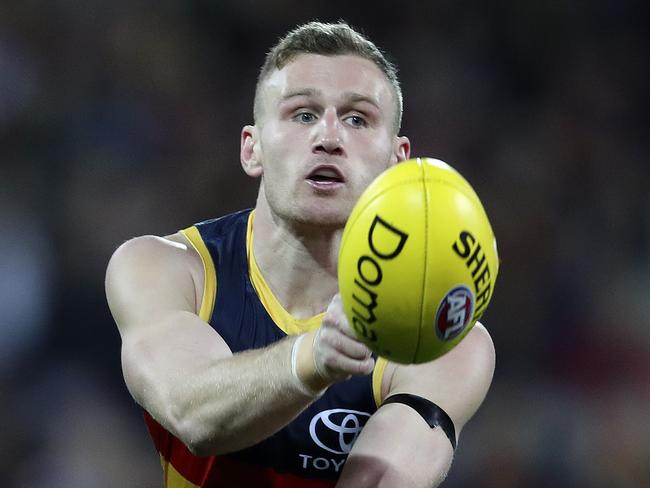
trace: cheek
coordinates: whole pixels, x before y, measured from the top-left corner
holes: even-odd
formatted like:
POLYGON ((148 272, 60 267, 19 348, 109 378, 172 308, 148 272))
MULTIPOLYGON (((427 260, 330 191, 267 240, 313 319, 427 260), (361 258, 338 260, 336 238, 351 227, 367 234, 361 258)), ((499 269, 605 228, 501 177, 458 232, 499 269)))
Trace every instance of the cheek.
POLYGON ((264 129, 261 139, 264 157, 265 160, 271 160, 277 162, 278 159, 283 159, 298 147, 298 142, 305 136, 297 134, 295 130, 292 131, 290 126, 283 124, 273 123, 264 129))
POLYGON ((278 131, 265 128, 260 137, 260 156, 264 169, 266 177, 271 177, 277 170, 283 159, 282 153, 284 145, 281 141, 278 131))
POLYGON ((369 153, 368 155, 370 159, 374 164, 378 171, 381 172, 390 166, 395 162, 394 160, 393 147, 390 141, 388 141, 384 138, 376 138, 371 141, 368 141, 367 145, 369 153))
POLYGON ((394 138, 391 133, 388 133, 384 127, 369 131, 362 134, 360 138, 357 139, 359 145, 363 147, 368 151, 372 152, 375 155, 387 155, 392 153, 392 149, 394 138))

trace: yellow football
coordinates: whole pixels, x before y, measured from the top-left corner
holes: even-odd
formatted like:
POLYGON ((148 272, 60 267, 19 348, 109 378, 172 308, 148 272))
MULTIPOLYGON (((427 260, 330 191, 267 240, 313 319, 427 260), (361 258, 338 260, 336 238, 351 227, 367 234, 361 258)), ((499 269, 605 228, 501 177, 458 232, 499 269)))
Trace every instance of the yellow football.
POLYGON ((403 162, 385 171, 375 179, 358 200, 345 226, 340 247, 338 267, 339 288, 345 313, 358 338, 378 354, 392 361, 406 364, 427 362, 443 355, 459 343, 485 311, 493 294, 499 266, 496 242, 490 223, 480 200, 471 186, 455 169, 441 161, 429 158, 418 158, 403 162))

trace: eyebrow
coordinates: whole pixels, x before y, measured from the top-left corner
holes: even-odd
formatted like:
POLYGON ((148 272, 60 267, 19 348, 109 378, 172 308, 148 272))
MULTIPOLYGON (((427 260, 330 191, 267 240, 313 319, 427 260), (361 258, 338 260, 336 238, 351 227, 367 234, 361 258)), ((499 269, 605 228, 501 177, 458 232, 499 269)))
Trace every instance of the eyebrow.
POLYGON ((307 97, 312 97, 321 95, 321 91, 319 90, 308 88, 301 89, 297 89, 289 92, 281 97, 281 101, 285 101, 292 98, 304 96, 307 97))
MULTIPOLYGON (((317 97, 322 95, 322 91, 312 88, 304 88, 291 91, 283 96, 282 96, 280 101, 283 102, 296 97, 317 97)), ((345 92, 344 97, 348 102, 355 103, 363 102, 368 103, 378 109, 380 109, 378 102, 369 96, 354 92, 345 92)))
POLYGON ((348 100, 353 103, 364 102, 368 103, 376 108, 380 110, 378 102, 374 99, 368 96, 364 95, 354 92, 347 92, 345 94, 348 100))

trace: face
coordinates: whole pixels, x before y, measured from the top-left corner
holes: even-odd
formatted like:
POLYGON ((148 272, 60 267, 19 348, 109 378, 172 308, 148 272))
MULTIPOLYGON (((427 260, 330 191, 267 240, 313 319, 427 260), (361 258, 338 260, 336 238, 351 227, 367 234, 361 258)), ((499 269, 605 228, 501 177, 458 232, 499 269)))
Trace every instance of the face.
POLYGON ((242 130, 242 164, 249 175, 262 177, 262 186, 258 205, 268 205, 271 212, 279 218, 303 224, 342 227, 361 193, 379 173, 409 156, 408 138, 395 136, 393 123, 397 109, 392 87, 381 70, 371 61, 352 55, 328 56, 302 54, 280 70, 273 71, 260 88, 260 110, 256 126, 242 130))

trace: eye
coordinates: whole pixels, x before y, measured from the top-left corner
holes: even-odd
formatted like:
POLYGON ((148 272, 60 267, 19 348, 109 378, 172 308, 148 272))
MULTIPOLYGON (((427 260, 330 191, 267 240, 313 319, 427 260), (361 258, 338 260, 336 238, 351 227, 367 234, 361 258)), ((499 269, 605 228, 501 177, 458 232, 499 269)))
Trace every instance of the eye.
POLYGON ((358 115, 353 115, 349 116, 344 119, 346 123, 355 128, 358 128, 367 127, 367 121, 362 116, 358 115))
POLYGON ((314 122, 316 119, 316 115, 310 112, 299 112, 292 117, 292 120, 302 123, 307 124, 314 122))

